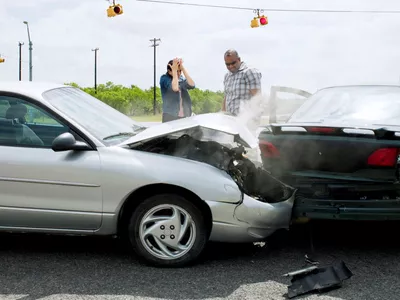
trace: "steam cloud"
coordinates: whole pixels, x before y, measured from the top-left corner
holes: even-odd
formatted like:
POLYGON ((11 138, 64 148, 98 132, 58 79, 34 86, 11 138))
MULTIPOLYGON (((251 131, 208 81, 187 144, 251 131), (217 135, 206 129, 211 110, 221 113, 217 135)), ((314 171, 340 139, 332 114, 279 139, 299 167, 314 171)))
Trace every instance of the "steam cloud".
MULTIPOLYGON (((247 127, 257 140, 261 128, 269 123, 269 116, 270 94, 260 94, 253 97, 248 101, 242 101, 239 115, 237 117, 238 121, 247 127)), ((284 98, 276 97, 276 104, 277 122, 285 122, 294 111, 306 100, 302 97, 288 98, 284 98)), ((252 149, 248 154, 250 159, 261 163, 260 152, 258 146, 257 149, 252 149)))

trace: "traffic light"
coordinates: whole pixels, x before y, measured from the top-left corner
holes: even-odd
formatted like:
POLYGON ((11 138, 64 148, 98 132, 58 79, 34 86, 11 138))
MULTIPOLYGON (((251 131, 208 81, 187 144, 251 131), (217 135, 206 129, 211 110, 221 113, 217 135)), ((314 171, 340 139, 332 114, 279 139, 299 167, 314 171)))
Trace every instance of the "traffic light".
POLYGON ((119 4, 109 6, 109 8, 107 10, 107 16, 110 17, 115 17, 115 16, 123 14, 123 7, 119 4))
POLYGON ((259 25, 258 18, 256 17, 254 17, 252 21, 251 19, 251 26, 250 24, 251 28, 259 27, 259 25))
POLYGON ((259 25, 264 26, 268 24, 268 19, 265 15, 261 15, 259 14, 264 12, 263 11, 262 9, 255 9, 254 12, 256 14, 256 18, 255 16, 251 21, 251 25, 250 23, 251 28, 255 28, 261 26, 259 25))
POLYGON ((4 63, 5 61, 5 59, 0 57, 0 63, 4 63))
POLYGON ((259 19, 260 20, 260 24, 263 26, 267 25, 268 23, 268 18, 266 16, 262 15, 259 19))

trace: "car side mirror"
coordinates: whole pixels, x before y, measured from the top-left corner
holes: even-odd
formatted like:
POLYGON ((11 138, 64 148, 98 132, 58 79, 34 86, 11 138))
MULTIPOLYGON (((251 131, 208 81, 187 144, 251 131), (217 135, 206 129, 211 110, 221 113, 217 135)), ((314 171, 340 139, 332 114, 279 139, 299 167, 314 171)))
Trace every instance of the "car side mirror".
POLYGON ((67 132, 60 135, 55 138, 52 144, 52 150, 56 152, 73 150, 77 151, 86 150, 92 150, 92 148, 87 144, 83 142, 79 141, 77 141, 73 135, 69 132, 67 132))

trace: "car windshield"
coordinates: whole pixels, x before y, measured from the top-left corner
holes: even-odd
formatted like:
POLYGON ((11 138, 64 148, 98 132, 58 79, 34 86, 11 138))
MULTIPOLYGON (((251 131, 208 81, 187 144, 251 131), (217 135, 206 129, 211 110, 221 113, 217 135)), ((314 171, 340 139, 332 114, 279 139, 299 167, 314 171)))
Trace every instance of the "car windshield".
POLYGON ((319 123, 328 122, 336 122, 344 124, 363 124, 400 126, 400 87, 392 86, 354 86, 350 87, 337 87, 324 89, 317 92, 308 99, 291 117, 288 122, 290 123, 305 122, 315 122, 319 123))
POLYGON ((50 104, 80 125, 98 139, 103 141, 107 145, 111 145, 116 144, 134 135, 138 132, 144 129, 144 127, 127 116, 111 107, 101 101, 77 88, 71 87, 62 87, 44 92, 43 96, 50 104))

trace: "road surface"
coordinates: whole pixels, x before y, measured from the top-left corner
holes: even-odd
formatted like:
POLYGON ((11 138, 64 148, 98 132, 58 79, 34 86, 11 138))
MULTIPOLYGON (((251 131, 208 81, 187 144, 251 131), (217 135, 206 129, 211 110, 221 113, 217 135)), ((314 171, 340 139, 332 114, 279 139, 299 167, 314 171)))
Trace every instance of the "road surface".
MULTIPOLYGON (((219 299, 285 299, 289 280, 281 274, 303 267, 304 255, 309 252, 308 238, 302 228, 293 229, 292 235, 279 233, 268 243, 264 247, 211 244, 207 250, 203 260, 191 268, 177 269, 158 269, 142 265, 136 258, 131 256, 116 240, 107 238, 67 237, 53 237, 30 235, 1 235, 0 252, 0 299, 92 299, 219 299)), ((354 275, 343 287, 325 294, 296 298, 303 299, 333 300, 338 299, 398 299, 400 294, 400 244, 397 232, 399 228, 398 224, 375 227, 361 222, 359 226, 352 226, 325 224, 316 227, 315 238, 315 258, 323 263, 332 261, 334 257, 344 260, 354 275), (382 236, 386 230, 389 238, 382 236)))

